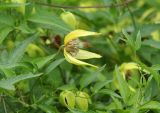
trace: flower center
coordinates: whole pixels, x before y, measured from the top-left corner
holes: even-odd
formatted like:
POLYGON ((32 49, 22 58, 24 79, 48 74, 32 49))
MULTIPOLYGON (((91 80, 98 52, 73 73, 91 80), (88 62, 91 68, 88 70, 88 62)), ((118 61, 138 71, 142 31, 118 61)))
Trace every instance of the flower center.
POLYGON ((65 48, 68 53, 73 56, 76 56, 79 50, 79 43, 77 39, 74 39, 72 40, 66 44, 65 48))

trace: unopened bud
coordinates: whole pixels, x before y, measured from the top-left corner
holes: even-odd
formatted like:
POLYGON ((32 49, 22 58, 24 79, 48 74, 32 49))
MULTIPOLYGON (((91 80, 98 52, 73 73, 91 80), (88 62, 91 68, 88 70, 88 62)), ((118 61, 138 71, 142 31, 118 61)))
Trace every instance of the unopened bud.
POLYGON ((60 95, 59 100, 61 104, 70 109, 73 109, 75 105, 75 96, 73 92, 71 91, 66 90, 66 91, 61 92, 60 95))
POLYGON ((77 22, 75 16, 70 12, 63 12, 61 15, 62 20, 72 28, 75 29, 75 28, 77 24, 77 22))
POLYGON ((89 95, 88 94, 84 92, 78 91, 76 94, 76 106, 80 109, 85 112, 89 110, 88 109, 89 95))

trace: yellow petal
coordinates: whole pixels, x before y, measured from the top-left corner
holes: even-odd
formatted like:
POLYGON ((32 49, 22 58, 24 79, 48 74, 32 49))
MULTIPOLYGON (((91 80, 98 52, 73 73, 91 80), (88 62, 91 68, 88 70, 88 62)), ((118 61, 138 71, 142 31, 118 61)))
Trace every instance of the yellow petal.
POLYGON ((64 41, 64 45, 65 45, 72 40, 77 38, 80 37, 94 35, 100 35, 100 33, 92 32, 79 29, 77 30, 75 30, 66 35, 64 41))
POLYGON ((79 50, 75 57, 77 59, 86 59, 97 58, 101 58, 102 56, 98 54, 84 50, 79 49, 79 50))
POLYGON ((64 55, 66 60, 71 63, 77 65, 87 65, 92 67, 99 68, 96 66, 91 64, 78 60, 70 55, 69 52, 68 54, 64 48, 64 55))

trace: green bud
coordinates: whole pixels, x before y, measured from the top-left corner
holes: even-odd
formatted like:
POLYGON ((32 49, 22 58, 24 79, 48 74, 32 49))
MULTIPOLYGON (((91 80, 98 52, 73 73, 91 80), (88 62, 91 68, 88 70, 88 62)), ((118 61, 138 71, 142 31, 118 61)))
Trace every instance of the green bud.
POLYGON ((75 29, 75 28, 77 24, 76 18, 75 18, 74 14, 73 14, 70 12, 63 12, 61 15, 62 20, 72 28, 75 29))
POLYGON ((77 108, 78 108, 85 112, 89 110, 88 109, 89 95, 88 94, 84 92, 79 91, 77 92, 76 93, 76 104, 77 108))
POLYGON ((43 56, 45 56, 45 52, 42 50, 44 49, 42 49, 38 46, 34 44, 31 43, 31 45, 30 43, 26 49, 26 51, 30 57, 43 56))
POLYGON ((75 96, 73 92, 71 91, 66 90, 60 93, 60 95, 59 100, 61 104, 70 109, 74 109, 75 103, 75 96))

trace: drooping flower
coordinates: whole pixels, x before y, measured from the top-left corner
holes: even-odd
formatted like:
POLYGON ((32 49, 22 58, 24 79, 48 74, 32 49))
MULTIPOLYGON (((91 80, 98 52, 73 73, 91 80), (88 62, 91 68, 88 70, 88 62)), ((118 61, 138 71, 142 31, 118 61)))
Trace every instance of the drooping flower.
POLYGON ((95 35, 100 35, 100 33, 92 32, 79 29, 77 30, 75 30, 66 35, 64 39, 64 55, 66 60, 71 63, 77 65, 86 65, 91 66, 97 68, 97 66, 84 62, 78 59, 86 59, 97 58, 101 58, 102 56, 98 54, 94 53, 84 50, 80 49, 79 46, 79 42, 78 38, 81 37, 95 35))

